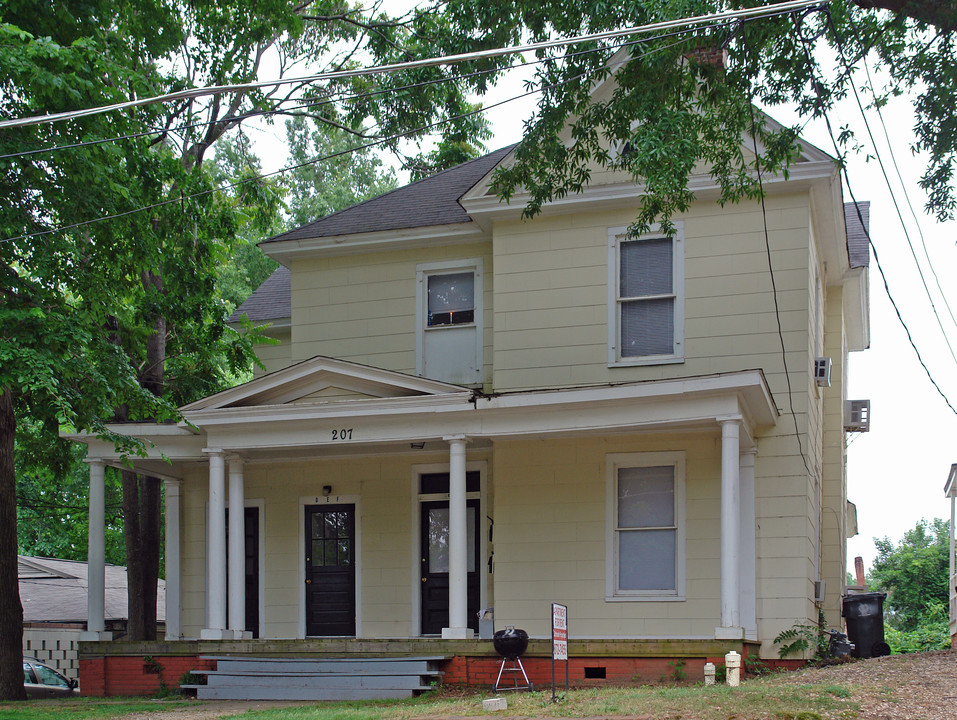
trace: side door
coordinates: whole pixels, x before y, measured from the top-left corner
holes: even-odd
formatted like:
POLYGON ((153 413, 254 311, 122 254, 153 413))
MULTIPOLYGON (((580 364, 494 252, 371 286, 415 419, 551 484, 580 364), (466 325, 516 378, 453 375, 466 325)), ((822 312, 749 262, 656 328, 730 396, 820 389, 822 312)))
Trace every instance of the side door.
MULTIPOLYGON (((430 501, 421 503, 421 552, 420 569, 421 591, 421 634, 426 635, 441 634, 443 628, 449 625, 449 501, 430 501)), ((467 605, 468 609, 468 626, 478 633, 478 622, 477 613, 480 608, 480 573, 479 544, 475 533, 479 525, 479 500, 473 499, 467 501, 468 543, 467 605)))

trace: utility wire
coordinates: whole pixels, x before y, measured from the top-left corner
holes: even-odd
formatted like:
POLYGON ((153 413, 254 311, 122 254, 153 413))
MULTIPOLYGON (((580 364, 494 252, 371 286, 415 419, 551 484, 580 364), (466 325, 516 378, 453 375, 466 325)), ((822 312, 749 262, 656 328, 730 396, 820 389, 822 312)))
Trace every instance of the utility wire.
POLYGON ((631 35, 649 33, 681 27, 693 27, 724 23, 730 20, 774 16, 810 8, 826 6, 831 0, 789 0, 789 1, 761 7, 715 13, 565 38, 526 44, 514 47, 507 47, 349 70, 333 71, 302 77, 197 88, 93 108, 32 117, 0 121, 0 129, 43 124, 95 115, 116 110, 219 94, 294 84, 306 84, 321 81, 362 77, 398 71, 455 64, 471 60, 486 59, 601 40, 614 39, 631 35))
MULTIPOLYGON (((861 56, 861 60, 868 79, 868 83, 874 100, 873 106, 876 111, 882 127, 885 140, 896 174, 912 217, 916 226, 926 261, 948 313, 952 323, 957 327, 957 320, 941 284, 933 263, 930 258, 921 222, 918 217, 906 187, 893 147, 876 92, 874 80, 865 56, 861 56)), ((853 13, 849 13, 848 18, 855 34, 860 41, 860 32, 853 18, 853 13)))
POLYGON ((777 328, 781 349, 782 362, 786 381, 790 412, 794 426, 794 435, 797 440, 800 453, 808 476, 813 476, 808 459, 803 447, 803 443, 794 406, 794 399, 787 359, 786 346, 782 326, 781 316, 772 260, 772 252, 770 242, 762 172, 759 153, 757 145, 757 134, 753 102, 749 100, 749 107, 751 123, 751 132, 759 190, 769 275, 771 284, 777 328))
MULTIPOLYGON (((520 99, 548 90, 584 77, 588 73, 582 73, 565 80, 529 90, 516 96, 474 110, 365 143, 266 173, 259 174, 254 177, 221 185, 215 188, 173 198, 119 213, 110 214, 88 220, 35 232, 0 239, 0 243, 40 237, 70 230, 104 221, 128 216, 160 207, 182 202, 240 186, 244 184, 279 175, 320 162, 342 156, 352 152, 387 144, 404 137, 424 132, 456 120, 467 118, 520 99)), ((676 42, 668 46, 653 49, 636 57, 644 57, 680 44, 676 42)), ((671 33, 660 37, 680 36, 690 31, 683 31, 671 33)), ((627 46, 642 43, 642 39, 623 43, 627 46)))
MULTIPOLYGON (((893 188, 866 115, 855 84, 850 83, 857 106, 861 114, 865 128, 871 143, 898 217, 908 246, 916 267, 934 316, 954 363, 957 364, 957 358, 947 332, 944 327, 929 288, 903 216, 893 188)), ((828 21, 837 38, 838 53, 842 63, 847 67, 843 50, 843 45, 838 36, 832 20, 828 13, 828 21)), ((907 196, 906 188, 903 188, 903 193, 907 196)), ((926 255, 926 244, 924 248, 926 255)))
MULTIPOLYGON (((229 122, 237 124, 251 118, 290 114, 296 110, 315 108, 336 103, 370 98, 395 92, 465 80, 498 72, 498 68, 491 68, 453 77, 449 76, 391 88, 383 88, 362 93, 342 94, 303 104, 267 110, 252 111, 232 118, 229 122)), ((63 145, 35 149, 0 155, 0 159, 8 159, 68 149, 73 149, 152 135, 157 135, 208 126, 221 121, 213 120, 206 120, 164 129, 157 128, 140 132, 63 145)), ((654 40, 659 40, 683 34, 688 30, 683 30, 638 40, 628 41, 612 45, 608 48, 600 47, 570 53, 563 57, 568 58, 601 52, 608 49, 618 49, 654 40)), ((505 69, 525 68, 546 63, 543 58, 505 69)))
MULTIPOLYGON (((894 309, 898 319, 906 334, 909 342, 926 374, 931 383, 954 414, 957 414, 957 410, 935 380, 917 347, 910 330, 904 320, 899 308, 890 291, 886 275, 880 262, 876 247, 870 235, 869 230, 862 216, 859 205, 851 187, 846 164, 843 160, 839 160, 841 171, 859 219, 861 226, 865 233, 883 282, 886 294, 894 309)), ((820 92, 817 79, 813 77, 815 67, 803 36, 796 29, 796 34, 802 46, 819 100, 819 110, 825 124, 837 157, 840 158, 841 154, 829 117, 824 107, 823 99, 820 92)))

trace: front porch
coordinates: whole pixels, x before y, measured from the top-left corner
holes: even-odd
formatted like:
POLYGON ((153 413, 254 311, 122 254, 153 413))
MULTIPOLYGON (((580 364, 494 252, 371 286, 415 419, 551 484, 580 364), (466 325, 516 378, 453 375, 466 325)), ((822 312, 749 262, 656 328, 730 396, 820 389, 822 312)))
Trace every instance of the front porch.
MULTIPOLYGON (((216 663, 213 657, 230 656, 269 658, 376 658, 441 657, 442 683, 487 688, 495 682, 501 662, 490 640, 425 638, 313 638, 302 640, 207 640, 136 642, 80 642, 79 653, 81 688, 85 696, 143 695, 178 686, 188 672, 214 670, 216 663)), ((650 684, 675 681, 679 662, 688 682, 701 682, 705 662, 724 663, 724 656, 733 649, 744 657, 756 657, 760 643, 748 641, 657 639, 626 640, 569 639, 569 676, 572 686, 650 684)), ((536 688, 550 687, 552 676, 551 641, 534 637, 522 659, 529 678, 536 688)), ((558 677, 564 678, 564 663, 558 663, 558 677)))

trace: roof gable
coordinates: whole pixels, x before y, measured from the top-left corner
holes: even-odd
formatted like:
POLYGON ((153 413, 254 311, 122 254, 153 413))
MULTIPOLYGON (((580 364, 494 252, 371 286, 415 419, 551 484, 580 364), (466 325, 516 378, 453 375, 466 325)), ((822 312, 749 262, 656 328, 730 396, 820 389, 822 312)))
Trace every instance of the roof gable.
POLYGON ((317 356, 312 358, 195 402, 180 408, 184 413, 235 408, 311 403, 352 402, 373 399, 458 394, 469 394, 469 390, 459 386, 327 357, 317 356))

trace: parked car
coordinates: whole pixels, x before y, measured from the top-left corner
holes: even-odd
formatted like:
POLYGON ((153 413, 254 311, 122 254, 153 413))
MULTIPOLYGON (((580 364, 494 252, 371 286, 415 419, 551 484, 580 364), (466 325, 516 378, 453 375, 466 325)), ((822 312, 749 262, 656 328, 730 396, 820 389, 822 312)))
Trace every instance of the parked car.
POLYGON ((77 680, 69 679, 57 671, 41 663, 35 659, 23 657, 24 682, 27 695, 30 699, 60 697, 69 697, 79 693, 77 680))

